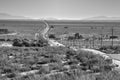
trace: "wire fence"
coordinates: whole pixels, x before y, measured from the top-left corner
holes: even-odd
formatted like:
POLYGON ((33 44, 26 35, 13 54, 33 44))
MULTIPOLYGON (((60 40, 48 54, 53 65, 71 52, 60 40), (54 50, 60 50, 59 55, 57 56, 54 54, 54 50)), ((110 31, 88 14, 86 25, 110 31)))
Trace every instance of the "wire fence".
POLYGON ((87 38, 86 40, 86 38, 80 39, 66 40, 68 39, 59 40, 59 42, 69 47, 69 46, 73 46, 79 48, 95 48, 95 49, 99 48, 103 46, 120 46, 120 27, 106 27, 108 28, 104 27, 99 27, 99 29, 98 29, 94 27, 91 28, 92 33, 91 33, 87 35, 92 35, 92 36, 87 38), (99 33, 96 32, 100 31, 99 32, 99 33))
POLYGON ((76 47, 77 48, 93 48, 97 49, 103 46, 120 46, 120 40, 114 39, 112 43, 112 40, 110 39, 106 40, 103 40, 101 44, 101 40, 60 40, 59 42, 67 46, 67 47, 72 46, 76 47))

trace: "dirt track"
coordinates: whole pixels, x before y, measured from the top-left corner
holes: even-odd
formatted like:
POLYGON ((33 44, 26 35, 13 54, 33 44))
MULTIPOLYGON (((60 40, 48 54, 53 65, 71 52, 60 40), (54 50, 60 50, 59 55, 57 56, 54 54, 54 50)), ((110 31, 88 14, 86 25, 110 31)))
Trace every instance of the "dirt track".
MULTIPOLYGON (((60 46, 61 46, 65 47, 66 46, 60 43, 55 40, 49 39, 47 34, 50 29, 50 27, 48 23, 44 20, 43 22, 45 23, 46 27, 43 31, 42 34, 43 38, 47 40, 51 47, 52 46, 57 46, 55 47, 60 46)), ((88 49, 84 48, 78 49, 74 47, 71 46, 70 48, 76 51, 80 50, 92 52, 94 54, 98 54, 106 58, 111 58, 107 55, 105 55, 107 54, 93 49, 88 49)), ((113 60, 113 64, 119 65, 117 66, 120 67, 120 61, 119 60, 111 59, 113 60)))

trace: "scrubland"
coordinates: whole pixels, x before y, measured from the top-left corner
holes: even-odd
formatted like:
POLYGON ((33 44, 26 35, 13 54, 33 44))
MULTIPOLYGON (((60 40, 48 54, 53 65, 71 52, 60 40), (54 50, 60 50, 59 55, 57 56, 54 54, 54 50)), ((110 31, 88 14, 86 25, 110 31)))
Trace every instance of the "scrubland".
POLYGON ((40 47, 42 48, 36 47, 37 48, 33 47, 23 48, 24 47, 19 48, 15 47, 11 48, 0 48, 0 79, 3 80, 43 80, 108 80, 106 79, 113 80, 119 80, 120 78, 119 76, 120 74, 115 70, 114 69, 115 66, 112 64, 112 60, 110 59, 105 59, 99 55, 95 55, 90 52, 85 52, 81 50, 76 52, 67 48, 61 47, 49 47, 45 46, 47 47, 40 47))
MULTIPOLYGON (((46 41, 42 40, 42 43, 41 40, 35 40, 23 39, 19 38, 21 39, 14 39, 13 42, 13 47, 10 48, 6 47, 0 47, 0 79, 3 80, 120 80, 120 73, 115 69, 115 65, 113 64, 111 59, 106 59, 101 56, 97 54, 92 54, 91 52, 87 51, 78 50, 78 51, 71 50, 70 48, 64 47, 50 47, 46 41), (43 43, 45 42, 46 44, 43 43)), ((57 35, 63 34, 69 32, 78 32, 83 34, 92 33, 90 34, 99 32, 99 34, 101 33, 100 28, 102 31, 101 25, 107 25, 105 24, 97 23, 91 24, 90 22, 86 23, 81 22, 79 26, 77 23, 77 26, 70 24, 70 27, 66 28, 65 29, 66 25, 58 26, 54 26, 54 28, 48 33, 54 33, 57 35), (96 26, 99 25, 98 29, 94 29, 90 27, 92 26, 96 26)), ((7 28, 10 30, 14 30, 24 34, 32 34, 33 38, 36 32, 39 32, 40 28, 44 28, 44 24, 40 25, 39 20, 37 23, 33 22, 29 22, 23 23, 25 22, 12 22, 12 23, 8 21, 7 23, 3 22, 0 23, 1 28, 7 28)), ((118 51, 119 54, 119 48, 106 48, 102 47, 98 49, 98 50, 102 51, 108 54, 112 52, 112 51, 118 51)), ((110 28, 107 26, 108 29, 104 29, 103 31, 106 35, 107 33, 110 28)), ((117 53, 115 52, 113 52, 113 53, 117 53)), ((77 44, 79 43, 74 43, 77 44)), ((70 45, 73 46, 75 45, 70 45)))

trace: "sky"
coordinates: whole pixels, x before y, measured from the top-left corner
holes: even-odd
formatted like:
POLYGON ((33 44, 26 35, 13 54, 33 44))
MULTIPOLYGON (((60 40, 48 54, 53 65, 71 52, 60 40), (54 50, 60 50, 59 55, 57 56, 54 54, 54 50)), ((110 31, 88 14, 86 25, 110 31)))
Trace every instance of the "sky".
POLYGON ((25 16, 33 18, 51 18, 68 19, 81 19, 89 17, 98 16, 109 16, 120 17, 120 0, 0 0, 0 13, 6 13, 14 15, 25 16))

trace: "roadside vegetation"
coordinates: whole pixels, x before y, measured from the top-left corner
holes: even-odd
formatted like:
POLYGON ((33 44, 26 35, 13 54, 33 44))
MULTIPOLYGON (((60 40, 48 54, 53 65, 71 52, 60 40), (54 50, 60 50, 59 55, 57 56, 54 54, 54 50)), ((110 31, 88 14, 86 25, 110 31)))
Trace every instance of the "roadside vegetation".
POLYGON ((13 46, 18 47, 41 47, 48 46, 48 42, 45 40, 41 38, 39 40, 29 39, 31 40, 27 39, 15 39, 12 41, 13 45, 13 46))
POLYGON ((120 54, 120 46, 101 46, 103 47, 99 48, 99 50, 106 53, 107 54, 120 54))
POLYGON ((77 51, 77 52, 67 48, 63 47, 51 47, 47 46, 45 47, 40 47, 42 48, 34 47, 22 47, 16 48, 18 47, 8 48, 0 48, 0 79, 3 80, 11 80, 9 79, 18 80, 107 80, 109 77, 109 80, 119 80, 120 78, 120 74, 116 71, 114 69, 115 66, 112 64, 112 60, 110 59, 106 59, 100 56, 101 55, 96 55, 90 52, 81 51, 77 51))

